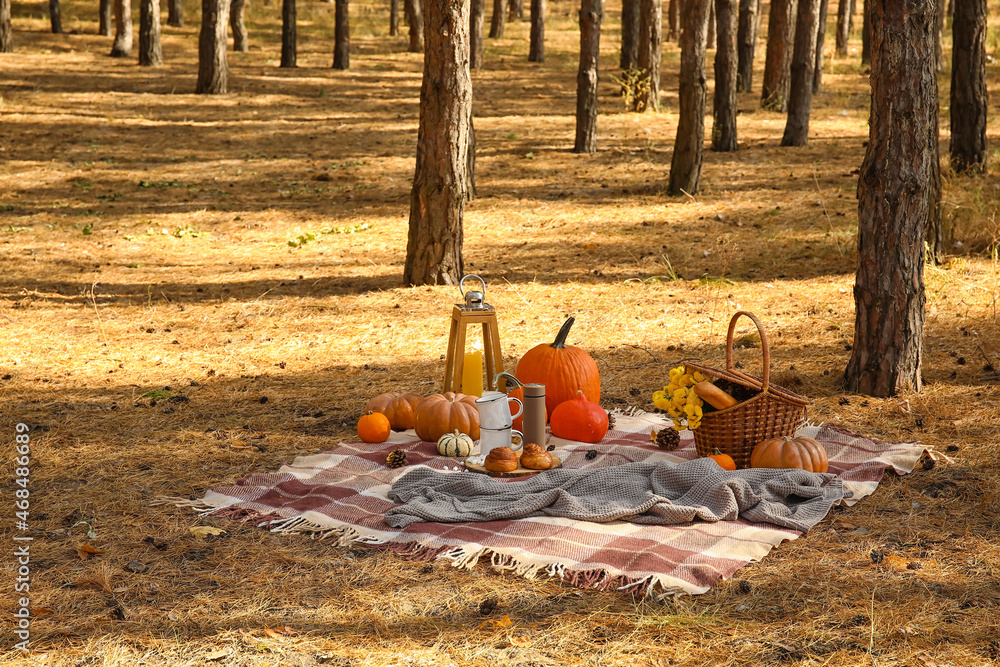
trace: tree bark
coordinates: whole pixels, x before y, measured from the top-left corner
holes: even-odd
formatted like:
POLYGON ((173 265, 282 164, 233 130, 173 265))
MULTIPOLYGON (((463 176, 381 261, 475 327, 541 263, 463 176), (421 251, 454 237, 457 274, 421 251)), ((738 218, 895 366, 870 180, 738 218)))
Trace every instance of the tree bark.
POLYGON ((481 69, 483 65, 484 32, 485 16, 485 0, 471 0, 470 13, 470 69, 481 69))
POLYGON ((285 68, 293 68, 297 67, 297 13, 296 0, 282 0, 282 46, 280 67, 285 68))
POLYGON ((706 49, 711 50, 715 48, 717 43, 717 32, 716 27, 717 23, 716 14, 716 6, 715 2, 709 2, 709 16, 706 41, 706 49))
POLYGON ((843 57, 847 55, 847 50, 850 33, 851 19, 851 14, 853 10, 853 4, 852 0, 839 0, 838 7, 836 35, 836 54, 843 57))
POLYGON ((821 0, 799 0, 792 63, 787 118, 781 146, 804 146, 807 142, 813 87, 818 25, 821 0))
POLYGON ((519 20, 523 19, 524 9, 524 4, 523 0, 509 0, 509 8, 508 19, 512 21, 515 20, 519 20))
POLYGON ((0 53, 9 53, 13 52, 12 24, 11 11, 11 0, 0 0, 0 53))
POLYGON ((112 13, 112 4, 111 0, 99 0, 99 10, 98 14, 99 20, 98 35, 108 37, 112 35, 112 24, 113 20, 112 13))
POLYGON ((858 267, 854 293, 856 307, 855 338, 845 376, 847 390, 882 397, 891 396, 905 390, 921 388, 921 350, 925 317, 924 262, 924 236, 929 214, 928 175, 933 171, 931 137, 938 103, 933 40, 934 0, 912 0, 908 2, 874 2, 870 4, 872 44, 871 77, 872 95, 869 140, 859 179, 858 267))
POLYGON ((636 87, 630 95, 631 105, 630 110, 638 112, 655 111, 659 110, 660 88, 660 66, 662 42, 661 36, 662 24, 662 7, 661 0, 640 0, 640 22, 637 67, 639 71, 634 81, 636 87))
POLYGON ((986 131, 987 109, 986 68, 987 0, 965 0, 956 3, 952 26, 952 40, 953 44, 950 95, 950 161, 955 172, 979 173, 986 167, 986 131))
POLYGON ((115 36, 110 55, 113 57, 130 57, 133 44, 133 30, 131 20, 131 7, 130 0, 114 0, 115 24, 115 36))
POLYGON ((182 0, 168 0, 168 12, 167 25, 173 27, 184 27, 184 22, 183 5, 182 0))
POLYGON ((947 7, 947 0, 937 0, 936 9, 935 32, 935 54, 937 61, 937 72, 943 72, 945 64, 944 59, 944 30, 945 18, 947 7))
POLYGON ((140 0, 139 51, 139 65, 153 67, 162 65, 163 61, 161 41, 160 10, 160 0, 140 0))
POLYGON ((506 0, 494 0, 489 37, 493 39, 498 39, 503 37, 507 15, 506 4, 506 0))
POLYGON ((229 0, 202 0, 202 17, 199 38, 199 58, 198 79, 196 89, 196 94, 223 94, 227 92, 228 80, 228 68, 226 50, 226 29, 229 0))
POLYGON ((398 16, 399 12, 398 7, 398 0, 390 0, 389 23, 389 36, 398 36, 399 34, 398 16))
POLYGON ((817 31, 812 88, 813 93, 819 92, 822 82, 822 76, 824 64, 824 56, 825 40, 827 25, 829 0, 821 0, 819 10, 819 15, 817 31))
POLYGON ((54 34, 62 34, 61 14, 59 0, 49 0, 48 3, 50 18, 51 32, 54 34))
POLYGON ((579 16, 580 34, 580 60, 577 81, 576 135, 573 153, 591 153, 597 151, 596 132, 598 109, 598 68, 601 24, 603 16, 603 0, 582 0, 579 16))
POLYGON ((621 31, 621 50, 619 67, 623 72, 636 67, 638 60, 638 53, 640 6, 640 0, 622 0, 621 31))
MULTIPOLYGON (((683 0, 668 0, 667 15, 668 34, 666 40, 674 42, 679 41, 680 37, 680 19, 683 0)), ((661 12, 662 10, 662 0, 661 1, 661 12)))
POLYGON ((335 42, 333 56, 333 69, 344 70, 349 69, 350 63, 350 40, 349 17, 349 0, 336 0, 335 7, 335 42))
POLYGON ((704 120, 706 101, 706 43, 710 0, 687 0, 684 9, 684 19, 681 37, 681 58, 679 76, 679 117, 670 173, 668 191, 673 195, 685 193, 692 195, 698 192, 704 151, 704 120))
POLYGON ((717 46, 714 63, 715 84, 713 106, 712 150, 716 151, 729 152, 737 150, 737 98, 738 62, 737 47, 739 0, 715 0, 717 31, 717 46))
POLYGON ((546 4, 546 0, 531 0, 530 11, 531 24, 530 29, 530 37, 528 62, 544 62, 544 39, 546 4))
POLYGON ((233 38, 233 50, 237 52, 249 52, 248 35, 245 20, 245 7, 248 0, 231 0, 229 20, 233 38))
POLYGON ((765 65, 762 84, 762 108, 775 111, 786 111, 790 86, 790 74, 792 51, 796 21, 792 18, 796 15, 797 0, 771 0, 769 15, 768 34, 765 65))
POLYGON ((406 285, 429 284, 458 284, 464 272, 462 253, 464 203, 467 196, 468 158, 470 139, 472 88, 469 66, 469 4, 450 0, 427 0, 424 67, 421 89, 416 164, 411 195, 408 240, 403 280, 406 285))
POLYGON ((752 84, 755 53, 761 13, 761 0, 739 0, 738 47, 737 92, 750 92, 752 84))
POLYGON ((871 56, 871 45, 870 22, 869 14, 870 10, 869 4, 869 0, 863 0, 862 19, 862 46, 861 57, 862 65, 866 65, 870 64, 871 56))
POLYGON ((422 52, 424 48, 424 40, 422 0, 404 0, 404 7, 407 17, 409 32, 409 37, 408 52, 417 53, 422 52))

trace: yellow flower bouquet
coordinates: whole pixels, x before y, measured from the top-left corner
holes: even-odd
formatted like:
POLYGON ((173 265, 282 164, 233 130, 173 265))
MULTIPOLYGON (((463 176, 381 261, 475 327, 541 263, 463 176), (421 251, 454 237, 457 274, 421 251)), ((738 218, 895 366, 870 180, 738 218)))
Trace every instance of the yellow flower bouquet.
POLYGON ((668 413, 673 421, 673 428, 678 431, 687 428, 693 430, 700 426, 703 413, 703 400, 695 394, 691 388, 696 383, 708 379, 700 372, 687 373, 685 366, 680 366, 669 371, 670 383, 661 390, 654 392, 652 398, 655 407, 668 413))

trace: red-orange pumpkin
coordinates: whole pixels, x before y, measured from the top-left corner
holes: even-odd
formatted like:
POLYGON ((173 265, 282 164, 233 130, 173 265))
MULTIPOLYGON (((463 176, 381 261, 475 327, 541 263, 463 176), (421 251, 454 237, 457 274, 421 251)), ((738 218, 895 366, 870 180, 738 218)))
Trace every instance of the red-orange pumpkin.
POLYGON ((552 434, 557 437, 570 440, 589 443, 596 443, 603 439, 609 428, 609 422, 608 413, 599 405, 588 400, 582 391, 578 391, 573 399, 560 403, 551 414, 550 422, 552 434))
MULTIPOLYGON (((586 398, 595 403, 599 403, 601 397, 600 374, 595 361, 585 350, 565 343, 575 318, 571 317, 564 322, 553 343, 537 345, 523 355, 516 367, 515 375, 522 384, 536 383, 545 384, 546 408, 550 421, 556 407, 563 402, 573 399, 577 391, 582 391, 586 398)), ((519 388, 509 394, 523 401, 523 391, 519 388)))
POLYGON ((436 442, 443 435, 457 430, 468 435, 474 440, 480 438, 480 419, 475 396, 452 392, 442 394, 433 394, 426 397, 417 405, 414 428, 418 437, 425 441, 436 442))
POLYGON ((828 457, 825 447, 814 439, 802 436, 794 437, 783 436, 768 439, 756 445, 751 454, 750 463, 751 467, 760 468, 798 468, 813 472, 823 473, 828 471, 828 457))
POLYGON ((404 392, 402 393, 387 393, 376 396, 369 400, 365 407, 365 412, 371 411, 384 414, 389 420, 392 429, 400 431, 414 428, 416 406, 423 400, 423 396, 414 392, 404 392))

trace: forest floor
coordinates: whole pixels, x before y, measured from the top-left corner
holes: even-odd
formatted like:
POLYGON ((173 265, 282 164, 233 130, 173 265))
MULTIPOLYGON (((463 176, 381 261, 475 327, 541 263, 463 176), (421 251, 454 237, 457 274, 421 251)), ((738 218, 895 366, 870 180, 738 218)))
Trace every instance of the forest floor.
MULTIPOLYGON (((617 91, 618 7, 609 7, 603 40, 599 153, 572 154, 578 38, 574 8, 563 0, 550 3, 545 64, 527 63, 527 22, 508 23, 506 38, 486 42, 485 67, 474 78, 478 197, 466 207, 464 253, 468 270, 482 276, 498 314, 506 365, 553 335, 568 313, 578 319, 569 341, 592 352, 602 373, 604 406, 652 409, 650 396, 683 357, 721 364, 727 321, 738 307, 757 313, 769 330, 774 380, 810 397, 809 417, 889 441, 921 441, 951 458, 903 477, 887 476, 876 493, 699 596, 638 598, 497 573, 484 564, 469 571, 284 535, 151 502, 161 496, 200 498, 206 490, 355 438, 354 425, 368 397, 387 390, 438 391, 455 287, 402 287, 422 56, 405 52, 406 37, 388 37, 386 7, 353 3, 351 70, 332 71, 332 3, 300 6, 299 68, 279 69, 280 9, 274 3, 249 5, 250 52, 230 54, 230 94, 195 97, 199 7, 189 2, 186 28, 164 27, 164 67, 151 69, 107 57, 111 39, 96 36, 96 5, 63 2, 64 35, 51 35, 42 4, 14 2, 15 53, 0 55, 0 380, 4 511, 13 515, 15 424, 31 424, 31 654, 13 650, 15 558, 3 547, 0 663, 31 665, 696 665, 982 665, 1000 660, 1000 421, 1000 387, 994 378, 1000 357, 997 159, 986 175, 959 178, 944 169, 944 204, 950 238, 946 263, 926 268, 927 310, 923 362, 925 390, 886 400, 845 395, 841 383, 853 335, 857 176, 867 138, 868 78, 859 64, 859 32, 847 58, 832 57, 832 30, 806 148, 779 148, 784 115, 759 110, 759 85, 740 98, 738 153, 706 153, 701 192, 689 198, 664 195, 676 125, 677 44, 664 45, 662 113, 627 115, 617 91), (198 542, 188 528, 207 522, 226 534, 198 542), (513 628, 480 625, 507 614, 513 628)), ((948 72, 941 74, 943 151, 948 149, 948 72)), ((760 348, 738 351, 749 368, 759 362, 760 348)), ((998 84, 997 65, 989 64, 989 87, 998 84)), ((991 29, 988 50, 997 56, 997 32, 991 29)))

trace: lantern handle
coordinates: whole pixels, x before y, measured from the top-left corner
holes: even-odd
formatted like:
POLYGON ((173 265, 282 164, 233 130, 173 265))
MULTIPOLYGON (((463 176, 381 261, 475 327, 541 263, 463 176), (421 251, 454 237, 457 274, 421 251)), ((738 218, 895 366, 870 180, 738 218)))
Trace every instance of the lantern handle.
POLYGON ((485 298, 485 282, 479 275, 473 274, 467 274, 461 279, 459 287, 460 287, 460 292, 464 298, 466 293, 463 287, 465 281, 470 278, 473 278, 479 281, 482 286, 482 292, 485 298))

